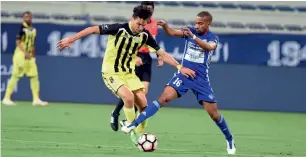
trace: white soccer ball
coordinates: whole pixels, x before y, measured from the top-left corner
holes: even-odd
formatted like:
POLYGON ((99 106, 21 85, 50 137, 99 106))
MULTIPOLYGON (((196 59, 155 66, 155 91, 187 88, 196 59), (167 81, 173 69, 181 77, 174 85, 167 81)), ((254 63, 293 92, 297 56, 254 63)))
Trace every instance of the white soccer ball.
POLYGON ((157 149, 157 144, 158 144, 156 136, 152 134, 144 133, 143 135, 139 137, 138 142, 138 147, 141 151, 146 152, 152 152, 157 149))

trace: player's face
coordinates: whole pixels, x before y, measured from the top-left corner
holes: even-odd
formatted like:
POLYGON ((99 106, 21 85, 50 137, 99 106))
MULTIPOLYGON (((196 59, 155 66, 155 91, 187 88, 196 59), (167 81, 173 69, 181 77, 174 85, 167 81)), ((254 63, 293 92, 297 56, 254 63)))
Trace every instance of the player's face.
POLYGON ((135 33, 139 33, 142 32, 145 26, 148 22, 148 20, 146 20, 142 19, 138 17, 136 18, 132 18, 131 25, 132 23, 132 29, 134 30, 131 30, 135 33))
POLYGON ((23 19, 27 24, 31 24, 32 22, 32 14, 24 14, 23 19))
POLYGON ((207 17, 201 17, 197 16, 195 23, 195 26, 197 33, 203 33, 207 32, 211 23, 207 17))

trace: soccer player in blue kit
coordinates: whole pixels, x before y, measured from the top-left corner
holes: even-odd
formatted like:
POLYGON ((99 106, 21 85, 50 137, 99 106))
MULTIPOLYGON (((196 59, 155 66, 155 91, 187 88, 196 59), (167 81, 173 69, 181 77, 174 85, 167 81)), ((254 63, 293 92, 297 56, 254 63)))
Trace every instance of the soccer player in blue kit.
POLYGON ((234 139, 230 131, 224 118, 217 109, 217 102, 210 84, 208 73, 209 64, 211 57, 217 46, 219 40, 217 36, 209 30, 209 26, 211 25, 213 17, 209 12, 203 11, 198 14, 196 18, 195 26, 191 27, 186 27, 181 30, 170 28, 165 21, 159 21, 158 25, 162 26, 164 31, 170 36, 178 37, 182 37, 186 40, 185 44, 184 57, 182 61, 182 65, 195 71, 197 75, 193 78, 185 76, 178 72, 170 81, 165 88, 161 96, 150 104, 147 107, 138 117, 134 122, 129 125, 123 122, 120 122, 122 127, 121 130, 126 133, 130 132, 145 120, 155 114, 162 107, 166 106, 171 101, 184 95, 188 90, 192 90, 198 101, 205 109, 213 120, 223 133, 225 135, 227 146, 227 150, 228 154, 235 154, 236 150, 234 139))

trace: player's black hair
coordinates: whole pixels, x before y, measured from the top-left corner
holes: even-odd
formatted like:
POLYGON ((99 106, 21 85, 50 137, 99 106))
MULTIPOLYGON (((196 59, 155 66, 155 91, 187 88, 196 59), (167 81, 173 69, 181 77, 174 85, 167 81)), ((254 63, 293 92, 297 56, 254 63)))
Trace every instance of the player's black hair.
POLYGON ((205 11, 203 11, 197 14, 199 15, 196 16, 203 17, 208 17, 209 22, 212 22, 213 21, 213 17, 212 16, 209 12, 205 11))
POLYGON ((145 5, 140 5, 136 6, 133 10, 133 18, 137 18, 138 17, 145 20, 151 19, 149 18, 152 16, 153 12, 153 10, 149 7, 145 5))
POLYGON ((29 15, 33 14, 29 11, 25 11, 23 14, 23 16, 26 14, 31 14, 29 15))
POLYGON ((154 1, 143 1, 142 0, 141 5, 145 5, 150 6, 154 9, 154 1))

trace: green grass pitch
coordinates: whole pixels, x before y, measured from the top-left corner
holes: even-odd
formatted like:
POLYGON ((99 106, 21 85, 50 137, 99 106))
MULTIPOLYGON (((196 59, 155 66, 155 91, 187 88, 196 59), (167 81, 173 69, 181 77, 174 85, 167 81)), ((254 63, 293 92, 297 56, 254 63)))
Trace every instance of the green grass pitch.
MULTIPOLYGON (((154 152, 148 153, 140 152, 137 148, 133 146, 128 136, 120 132, 113 132, 109 125, 109 115, 114 106, 108 105, 101 105, 58 103, 50 103, 50 105, 45 107, 33 107, 30 102, 19 102, 17 106, 6 106, 2 105, 2 110, 1 114, 2 120, 2 157, 227 157, 224 137, 221 132, 205 112, 201 109, 163 108, 157 115, 150 119, 149 125, 146 132, 152 133, 158 137, 158 149, 154 152)), ((232 111, 222 111, 236 140, 237 150, 237 156, 244 157, 281 157, 285 156, 306 157, 306 114, 262 112, 232 111)))

